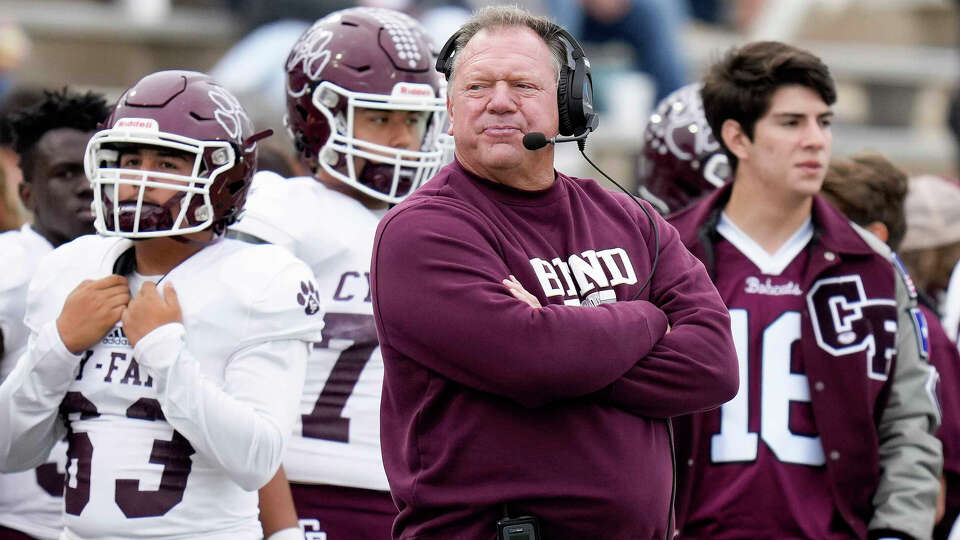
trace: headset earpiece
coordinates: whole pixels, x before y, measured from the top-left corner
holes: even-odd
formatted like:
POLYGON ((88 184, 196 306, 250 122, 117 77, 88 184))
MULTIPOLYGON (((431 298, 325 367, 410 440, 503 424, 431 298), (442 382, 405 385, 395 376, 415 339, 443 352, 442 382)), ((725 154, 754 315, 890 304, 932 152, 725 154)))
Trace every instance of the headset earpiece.
POLYGON ((566 47, 568 65, 561 68, 558 84, 559 131, 561 135, 575 136, 597 128, 598 118, 593 108, 593 88, 589 62, 580 44, 571 34, 561 27, 557 26, 557 30, 566 47))
POLYGON ((569 104, 570 86, 570 71, 567 66, 563 66, 558 80, 557 99, 559 114, 559 132, 561 135, 570 136, 575 134, 575 127, 572 122, 569 104))

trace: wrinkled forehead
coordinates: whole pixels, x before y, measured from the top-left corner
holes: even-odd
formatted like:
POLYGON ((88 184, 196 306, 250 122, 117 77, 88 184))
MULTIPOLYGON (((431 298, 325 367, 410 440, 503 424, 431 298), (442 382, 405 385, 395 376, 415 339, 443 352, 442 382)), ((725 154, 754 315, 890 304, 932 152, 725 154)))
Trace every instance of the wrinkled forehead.
POLYGON ((549 46, 537 33, 527 26, 516 25, 514 26, 495 26, 482 29, 474 35, 454 58, 454 78, 461 71, 482 60, 497 61, 528 58, 533 65, 551 66, 554 77, 559 75, 559 62, 554 57, 549 46))

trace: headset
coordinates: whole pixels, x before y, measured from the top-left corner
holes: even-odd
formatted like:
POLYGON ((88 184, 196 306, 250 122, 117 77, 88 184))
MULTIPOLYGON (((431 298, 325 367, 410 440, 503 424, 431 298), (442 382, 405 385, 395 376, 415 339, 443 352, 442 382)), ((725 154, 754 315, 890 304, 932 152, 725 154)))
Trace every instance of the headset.
MULTIPOLYGON (((557 97, 559 113, 559 134, 568 136, 583 135, 596 129, 598 122, 598 116, 594 110, 594 97, 592 77, 589 62, 582 47, 576 39, 562 27, 554 24, 553 28, 563 44, 566 51, 566 64, 561 66, 558 80, 557 97)), ((458 52, 457 42, 464 32, 462 28, 452 35, 443 46, 437 58, 436 68, 449 82, 455 56, 458 52)))

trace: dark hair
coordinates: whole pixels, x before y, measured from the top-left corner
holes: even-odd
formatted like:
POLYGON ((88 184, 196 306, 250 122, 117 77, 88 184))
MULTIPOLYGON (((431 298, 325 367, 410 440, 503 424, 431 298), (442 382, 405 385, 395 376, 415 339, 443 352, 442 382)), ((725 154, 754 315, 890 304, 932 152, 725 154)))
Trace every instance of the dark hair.
POLYGON ((852 221, 862 226, 875 222, 883 223, 890 234, 887 243, 894 251, 898 250, 906 232, 905 201, 908 189, 908 176, 882 156, 877 154, 860 154, 849 158, 831 161, 821 191, 832 203, 852 221))
POLYGON ((44 97, 42 89, 34 87, 24 87, 16 86, 11 91, 4 95, 2 100, 0 100, 0 114, 6 115, 10 115, 34 106, 41 101, 44 97))
POLYGON ((729 158, 732 169, 736 171, 737 159, 726 146, 722 136, 722 124, 729 119, 737 121, 747 136, 752 140, 756 122, 769 111, 773 94, 781 87, 789 85, 799 85, 807 87, 818 93, 827 105, 831 105, 837 100, 834 82, 826 65, 816 56, 804 50, 777 41, 758 41, 728 51, 723 58, 708 69, 701 92, 707 121, 729 158))
POLYGON ((64 128, 70 128, 85 132, 94 131, 107 117, 110 111, 103 97, 92 92, 82 94, 70 93, 66 87, 56 91, 45 90, 43 100, 10 116, 9 120, 14 136, 14 150, 20 155, 24 181, 32 181, 35 166, 33 152, 37 143, 48 131, 64 128))
POLYGON ((8 115, 0 113, 0 146, 13 148, 14 144, 14 135, 12 127, 9 120, 8 115))

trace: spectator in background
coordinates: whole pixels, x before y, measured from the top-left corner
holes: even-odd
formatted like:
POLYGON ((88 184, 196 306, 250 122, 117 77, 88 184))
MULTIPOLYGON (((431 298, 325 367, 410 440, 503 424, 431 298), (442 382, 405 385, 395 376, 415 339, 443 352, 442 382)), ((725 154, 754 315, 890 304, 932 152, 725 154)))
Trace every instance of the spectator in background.
POLYGON ((681 50, 679 37, 686 19, 684 6, 676 0, 543 0, 550 15, 578 39, 586 43, 624 42, 630 46, 633 52, 635 68, 650 75, 656 88, 656 99, 660 100, 687 82, 687 64, 681 50))
POLYGON ((905 201, 908 190, 908 181, 905 174, 882 156, 874 154, 864 154, 844 159, 838 159, 831 162, 821 190, 823 195, 852 221, 865 228, 897 252, 907 230, 905 201))
POLYGON ((928 303, 937 307, 946 333, 956 342, 960 320, 960 272, 956 269, 960 251, 960 184, 951 179, 936 176, 924 175, 910 179, 906 203, 907 232, 900 253, 920 293, 929 296, 928 303))
MULTIPOLYGON (((831 162, 822 189, 822 194, 852 221, 874 234, 895 252, 899 249, 908 227, 905 206, 908 184, 907 175, 880 155, 865 154, 831 162)), ((934 539, 946 539, 960 509, 960 393, 960 353, 944 331, 935 306, 928 295, 919 294, 918 307, 923 316, 916 321, 921 325, 925 322, 929 331, 927 346, 930 361, 940 374, 939 397, 942 411, 947 411, 936 434, 943 444, 944 470, 937 514, 938 523, 934 531, 934 539)), ((913 211, 919 210, 914 204, 913 211)))

